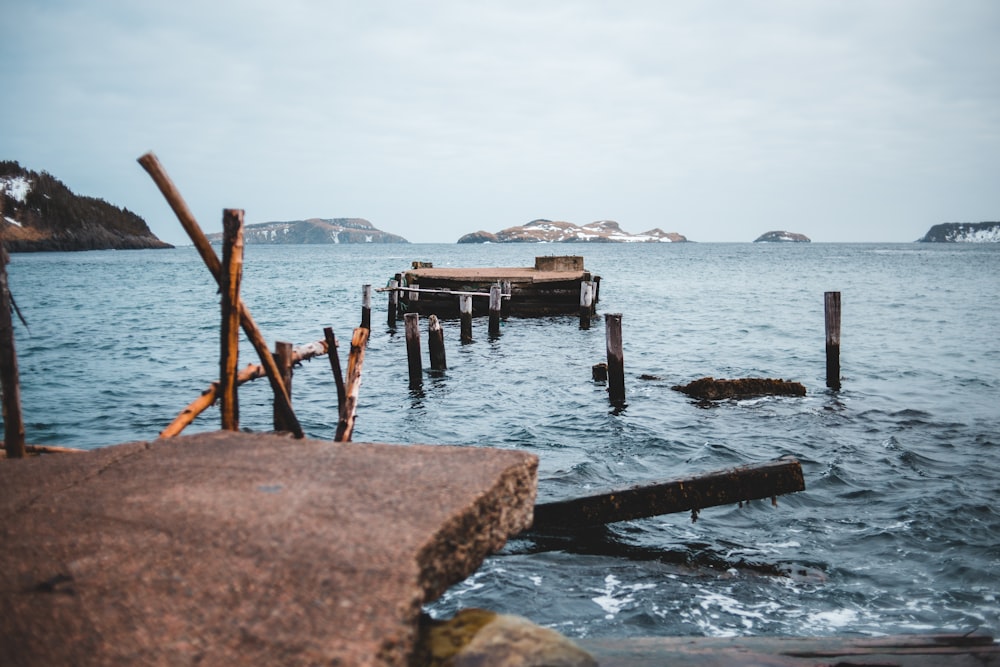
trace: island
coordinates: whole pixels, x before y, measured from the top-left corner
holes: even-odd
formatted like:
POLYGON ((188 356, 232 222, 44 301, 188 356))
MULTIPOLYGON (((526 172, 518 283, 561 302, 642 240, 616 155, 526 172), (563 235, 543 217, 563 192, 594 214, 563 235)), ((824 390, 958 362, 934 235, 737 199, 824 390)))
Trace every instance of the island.
MULTIPOLYGON (((405 238, 379 230, 368 220, 361 218, 335 218, 329 219, 312 218, 304 220, 256 223, 244 225, 244 243, 249 244, 316 244, 389 243, 409 243, 405 238)), ((212 244, 222 244, 222 232, 206 234, 212 244)))
POLYGON ((174 247, 156 238, 142 218, 129 210, 115 206, 101 199, 77 195, 59 180, 47 172, 37 172, 24 168, 17 161, 0 161, 0 235, 9 252, 66 251, 117 249, 157 249, 174 247))
POLYGON ((943 223, 934 225, 918 242, 974 243, 1000 242, 1000 222, 981 222, 975 223, 963 222, 961 223, 943 223))
POLYGON ((812 241, 805 235, 798 233, 783 231, 771 231, 761 235, 753 243, 808 243, 812 241))
POLYGON ((655 242, 688 242, 687 238, 675 232, 665 232, 657 228, 638 234, 632 234, 622 230, 618 222, 610 220, 597 221, 582 226, 569 222, 544 219, 537 219, 522 225, 507 228, 495 233, 479 231, 463 235, 457 243, 537 243, 544 242, 555 243, 595 242, 604 243, 655 242))

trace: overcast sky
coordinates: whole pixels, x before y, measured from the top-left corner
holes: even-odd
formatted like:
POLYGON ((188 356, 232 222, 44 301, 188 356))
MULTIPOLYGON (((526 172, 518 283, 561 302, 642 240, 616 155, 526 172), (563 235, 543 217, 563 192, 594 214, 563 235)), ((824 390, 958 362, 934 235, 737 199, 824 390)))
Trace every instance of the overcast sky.
POLYGON ((583 224, 610 218, 633 234, 657 227, 699 241, 747 241, 776 228, 805 234, 815 241, 913 241, 937 222, 1000 220, 1000 3, 995 0, 801 0, 743 1, 662 0, 398 1, 285 0, 275 1, 0 0, 0 158, 53 174, 77 193, 98 197, 141 214, 160 238, 179 245, 189 240, 136 158, 150 149, 157 154, 206 231, 220 231, 223 208, 244 208, 247 222, 360 216, 413 242, 449 242, 478 229, 494 232, 541 217, 583 224))

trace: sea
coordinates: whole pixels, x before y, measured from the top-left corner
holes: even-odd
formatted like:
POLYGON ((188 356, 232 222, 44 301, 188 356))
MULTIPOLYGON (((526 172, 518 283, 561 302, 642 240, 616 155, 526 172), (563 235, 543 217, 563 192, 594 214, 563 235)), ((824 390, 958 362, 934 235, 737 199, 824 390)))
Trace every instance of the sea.
MULTIPOLYGON (((354 441, 462 445, 524 450, 539 456, 539 501, 559 500, 793 456, 802 463, 806 490, 769 500, 679 513, 554 535, 521 534, 425 610, 437 618, 471 606, 518 614, 572 637, 795 635, 799 636, 872 636, 907 633, 1000 633, 1000 244, 645 243, 641 244, 450 244, 247 246, 242 287, 245 303, 268 340, 302 344, 320 340, 327 325, 346 343, 361 319, 362 285, 381 287, 416 260, 442 267, 533 266, 535 256, 576 254, 602 279, 596 317, 587 330, 576 315, 504 320, 499 336, 489 337, 485 318, 475 320, 472 343, 460 344, 458 321, 444 320, 447 370, 431 371, 425 355, 423 383, 410 387, 403 327, 389 328, 386 293, 375 291, 354 441), (671 387, 702 378, 778 377, 806 385, 805 397, 763 397, 702 405, 671 387), (605 314, 621 313, 627 405, 616 410, 591 368, 606 358, 605 314), (825 386, 824 292, 842 293, 841 389, 825 386)), ((152 438, 218 377, 220 303, 217 288, 193 247, 172 250, 15 254, 8 268, 11 291, 28 325, 15 324, 25 426, 28 443, 90 448, 152 438)), ((326 358, 296 367, 292 400, 308 438, 333 440, 336 426, 336 390, 326 358)), ((240 390, 241 427, 255 432, 271 429, 270 386, 260 379, 240 390)), ((218 429, 220 413, 213 407, 187 428, 187 433, 218 429)), ((243 343, 240 364, 258 363, 251 347, 243 343)))

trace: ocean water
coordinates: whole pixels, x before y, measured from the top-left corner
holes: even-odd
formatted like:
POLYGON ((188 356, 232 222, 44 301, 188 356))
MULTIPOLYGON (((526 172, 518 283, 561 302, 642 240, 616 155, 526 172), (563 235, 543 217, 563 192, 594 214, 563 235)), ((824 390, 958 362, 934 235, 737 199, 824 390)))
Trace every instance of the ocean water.
MULTIPOLYGON (((422 245, 247 246, 243 298, 267 338, 300 344, 320 340, 327 325, 345 342, 360 319, 361 285, 381 286, 416 259, 440 266, 529 266, 537 254, 582 254, 588 269, 602 276, 598 319, 582 331, 575 316, 505 320, 500 338, 488 338, 485 320, 475 320, 474 343, 460 346, 457 321, 444 321, 449 370, 426 373, 421 388, 409 389, 404 335, 386 327, 386 295, 376 292, 354 441, 460 444, 524 449, 540 456, 539 500, 552 500, 793 455, 802 462, 807 491, 746 505, 704 509, 695 523, 688 514, 673 514, 564 535, 518 537, 427 610, 442 617, 468 605, 521 614, 573 637, 660 635, 873 635, 918 632, 1000 631, 1000 244, 741 244, 422 245), (805 398, 757 398, 702 407, 670 387, 700 378, 781 377, 807 386, 805 398), (591 380, 591 366, 605 357, 604 313, 622 313, 627 408, 613 411, 604 386, 591 380), (825 388, 824 291, 842 292, 842 390, 825 388)), ((194 249, 13 255, 9 269, 11 289, 29 326, 15 325, 28 442, 89 448, 153 437, 218 376, 218 294, 194 249)), ((325 358, 298 367, 293 384, 295 409, 309 438, 332 439, 336 428, 336 391, 325 358)), ((268 383, 259 380, 240 391, 242 427, 268 431, 271 414, 268 383)), ((217 429, 218 411, 212 408, 189 428, 189 432, 217 429)), ((243 345, 240 364, 257 362, 252 348, 243 345)))

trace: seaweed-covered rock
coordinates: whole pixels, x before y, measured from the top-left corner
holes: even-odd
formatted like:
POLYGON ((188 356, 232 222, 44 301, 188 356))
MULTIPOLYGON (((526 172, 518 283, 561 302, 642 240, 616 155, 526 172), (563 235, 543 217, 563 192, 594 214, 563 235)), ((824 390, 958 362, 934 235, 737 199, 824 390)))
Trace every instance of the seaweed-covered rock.
POLYGON ((769 395, 792 396, 803 396, 807 393, 802 383, 768 378, 716 379, 709 377, 705 377, 684 385, 676 385, 671 388, 695 398, 712 401, 718 400, 746 398, 769 395))

